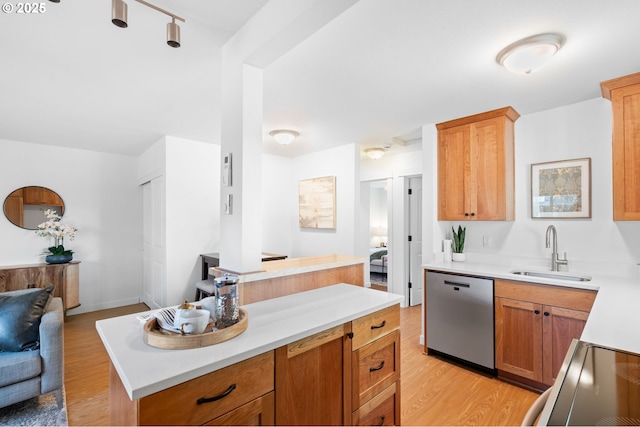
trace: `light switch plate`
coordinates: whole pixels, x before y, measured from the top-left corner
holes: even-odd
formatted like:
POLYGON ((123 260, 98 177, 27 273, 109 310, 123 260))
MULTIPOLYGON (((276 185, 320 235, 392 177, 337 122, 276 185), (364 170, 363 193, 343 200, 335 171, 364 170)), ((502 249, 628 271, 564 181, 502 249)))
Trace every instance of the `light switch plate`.
POLYGON ((227 215, 231 215, 232 213, 232 194, 228 194, 226 197, 226 199, 223 205, 223 213, 227 215))

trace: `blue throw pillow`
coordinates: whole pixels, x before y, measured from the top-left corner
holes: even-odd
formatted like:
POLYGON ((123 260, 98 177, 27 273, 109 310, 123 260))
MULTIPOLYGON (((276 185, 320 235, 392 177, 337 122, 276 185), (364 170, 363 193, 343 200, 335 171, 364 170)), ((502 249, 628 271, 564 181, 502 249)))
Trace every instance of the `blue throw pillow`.
POLYGON ((47 303, 54 288, 54 285, 46 288, 31 292, 23 293, 15 295, 4 295, 0 294, 0 351, 9 352, 16 352, 26 350, 36 350, 39 346, 39 329, 40 321, 47 303))

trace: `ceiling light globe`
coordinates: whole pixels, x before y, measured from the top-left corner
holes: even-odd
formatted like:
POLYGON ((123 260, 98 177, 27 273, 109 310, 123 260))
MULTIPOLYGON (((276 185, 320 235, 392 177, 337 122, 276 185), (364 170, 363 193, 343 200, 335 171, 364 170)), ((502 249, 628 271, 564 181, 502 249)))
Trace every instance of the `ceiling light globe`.
POLYGON ((365 149, 364 151, 366 155, 370 158, 374 160, 377 160, 381 158, 385 154, 385 150, 382 148, 375 147, 377 148, 373 148, 365 149))
POLYGON ((519 74, 529 74, 541 68, 562 46, 565 40, 563 36, 558 34, 542 34, 523 39, 511 44, 502 50, 496 57, 496 61, 510 71, 519 74))
POLYGON ((278 143, 282 145, 287 145, 293 142, 296 137, 300 135, 298 132, 291 130, 286 130, 274 130, 269 133, 274 139, 278 143))

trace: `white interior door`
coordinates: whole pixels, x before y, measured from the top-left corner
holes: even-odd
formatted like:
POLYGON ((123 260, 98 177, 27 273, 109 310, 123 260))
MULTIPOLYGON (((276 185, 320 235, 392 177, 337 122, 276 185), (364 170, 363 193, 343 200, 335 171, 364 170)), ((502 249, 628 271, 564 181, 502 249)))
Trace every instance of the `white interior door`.
POLYGON ((409 296, 409 305, 412 306, 421 304, 423 288, 422 269, 422 213, 421 209, 422 203, 422 177, 412 177, 408 179, 408 220, 410 241, 408 242, 407 271, 408 282, 410 283, 409 296))
POLYGON ((143 194, 143 302, 151 308, 160 308, 166 306, 165 295, 166 269, 165 261, 164 204, 164 177, 160 176, 142 185, 143 194))

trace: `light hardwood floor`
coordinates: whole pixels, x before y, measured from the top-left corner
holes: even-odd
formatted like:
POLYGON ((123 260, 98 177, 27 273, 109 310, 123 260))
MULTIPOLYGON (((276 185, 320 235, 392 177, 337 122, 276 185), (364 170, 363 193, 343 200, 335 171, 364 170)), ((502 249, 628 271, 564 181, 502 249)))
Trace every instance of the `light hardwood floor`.
MULTIPOLYGON (((434 357, 424 355, 419 340, 421 328, 420 306, 401 309, 401 373, 402 425, 519 425, 528 408, 537 397, 535 393, 471 371, 434 357)), ((96 331, 95 324, 97 320, 146 310, 146 305, 139 304, 72 316, 68 316, 65 323, 65 389, 67 401, 67 413, 70 426, 88 426, 109 425, 108 379, 109 371, 108 356, 96 331)))

